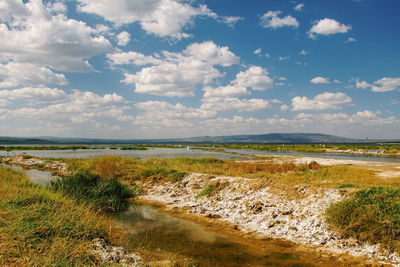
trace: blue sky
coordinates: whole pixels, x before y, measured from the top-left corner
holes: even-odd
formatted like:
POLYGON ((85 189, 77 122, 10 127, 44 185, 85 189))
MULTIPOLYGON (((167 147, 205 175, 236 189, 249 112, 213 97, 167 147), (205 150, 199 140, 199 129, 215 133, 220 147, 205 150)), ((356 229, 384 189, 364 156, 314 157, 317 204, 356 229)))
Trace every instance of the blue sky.
POLYGON ((50 136, 116 138, 162 138, 210 135, 254 134, 278 132, 315 132, 359 138, 400 138, 400 20, 398 16, 400 2, 396 0, 337 0, 270 1, 262 0, 245 1, 201 0, 121 0, 31 1, 3 0, 0 6, 0 127, 0 136, 50 136))

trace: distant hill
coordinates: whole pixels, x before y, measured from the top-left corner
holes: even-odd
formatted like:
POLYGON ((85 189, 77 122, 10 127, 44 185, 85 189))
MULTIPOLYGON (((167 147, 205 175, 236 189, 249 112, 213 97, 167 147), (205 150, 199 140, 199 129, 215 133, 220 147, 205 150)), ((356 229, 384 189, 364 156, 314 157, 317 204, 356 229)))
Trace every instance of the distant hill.
POLYGON ((195 143, 337 143, 356 142, 357 140, 349 138, 323 134, 313 133, 270 133, 272 134, 250 135, 219 136, 213 137, 208 136, 188 138, 176 139, 182 142, 195 143))
POLYGON ((0 144, 6 145, 11 144, 17 145, 20 144, 52 145, 85 144, 147 144, 178 143, 190 144, 201 143, 213 144, 214 143, 355 143, 362 142, 362 140, 348 138, 330 135, 314 133, 270 133, 272 134, 248 135, 218 136, 208 136, 184 138, 164 139, 102 139, 80 138, 41 137, 0 137, 0 144))

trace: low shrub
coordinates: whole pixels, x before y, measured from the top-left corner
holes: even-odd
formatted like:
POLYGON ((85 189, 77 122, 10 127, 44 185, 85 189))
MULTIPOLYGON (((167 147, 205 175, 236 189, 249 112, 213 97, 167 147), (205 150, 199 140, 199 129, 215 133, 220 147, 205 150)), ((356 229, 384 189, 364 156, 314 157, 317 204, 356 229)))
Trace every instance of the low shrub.
POLYGON ((367 242, 375 244, 380 243, 389 250, 399 252, 400 246, 400 188, 393 188, 375 187, 357 192, 353 197, 331 205, 326 212, 326 220, 332 227, 345 236, 355 238, 362 242, 367 242))
POLYGON ((121 183, 116 179, 113 178, 109 179, 103 179, 98 175, 87 173, 77 173, 77 174, 59 179, 51 183, 50 187, 55 190, 74 198, 80 202, 86 202, 92 205, 96 209, 103 211, 110 212, 120 211, 126 209, 129 205, 128 198, 133 197, 133 192, 125 185, 121 183))

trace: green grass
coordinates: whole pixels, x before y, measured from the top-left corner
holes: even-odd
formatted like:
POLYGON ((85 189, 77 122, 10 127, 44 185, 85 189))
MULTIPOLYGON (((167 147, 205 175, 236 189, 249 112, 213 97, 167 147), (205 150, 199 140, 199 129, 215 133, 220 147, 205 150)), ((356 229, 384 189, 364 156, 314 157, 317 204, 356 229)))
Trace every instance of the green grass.
POLYGON ((90 204, 95 209, 107 212, 112 212, 125 210, 129 205, 129 198, 133 197, 133 191, 131 190, 125 185, 121 183, 116 179, 112 178, 108 179, 103 179, 98 175, 87 173, 78 173, 71 176, 61 178, 61 179, 51 182, 51 188, 75 199, 80 202, 84 202, 90 204))
POLYGON ((8 168, 0 167, 0 266, 96 266, 100 264, 90 252, 92 239, 99 237, 107 238, 106 230, 108 226, 107 219, 85 206, 77 203, 59 193, 46 188, 35 185, 22 173, 8 168))
POLYGON ((353 237, 363 242, 376 243, 380 243, 386 248, 392 251, 400 252, 400 188, 395 188, 372 187, 358 192, 352 197, 331 205, 326 212, 326 219, 329 224, 340 233, 347 237, 353 237))
POLYGON ((338 188, 350 188, 355 187, 355 185, 350 183, 345 183, 344 184, 340 184, 340 185, 336 187, 338 188))
POLYGON ((141 174, 137 177, 142 179, 144 178, 153 177, 166 178, 170 180, 171 182, 175 183, 183 180, 187 174, 186 172, 181 172, 176 170, 154 167, 156 168, 145 169, 143 172, 142 170, 141 174))
POLYGON ((204 196, 208 196, 214 193, 216 189, 216 185, 214 184, 209 184, 205 186, 202 191, 201 191, 196 195, 196 199, 200 198, 204 196))

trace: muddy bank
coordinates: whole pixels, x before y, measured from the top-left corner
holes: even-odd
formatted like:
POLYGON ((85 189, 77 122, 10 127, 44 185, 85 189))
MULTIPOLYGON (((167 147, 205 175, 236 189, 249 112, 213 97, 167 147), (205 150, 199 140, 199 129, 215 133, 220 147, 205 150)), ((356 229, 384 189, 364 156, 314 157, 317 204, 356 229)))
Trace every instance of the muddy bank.
POLYGON ((349 254, 355 257, 363 257, 366 262, 378 264, 382 263, 400 265, 400 258, 396 255, 385 252, 377 245, 361 244, 353 239, 345 239, 329 230, 324 221, 323 215, 325 210, 331 203, 339 201, 345 197, 339 190, 323 188, 307 185, 292 185, 282 184, 264 179, 257 180, 238 177, 213 176, 200 174, 191 174, 180 182, 176 183, 154 181, 150 180, 141 184, 145 193, 139 199, 146 201, 153 201, 166 204, 169 208, 178 208, 190 213, 227 222, 233 225, 236 230, 263 238, 274 238, 285 239, 320 251, 324 251, 336 254, 338 259, 342 257, 347 259, 349 254), (199 193, 211 183, 214 189, 204 196, 198 197, 199 193))

